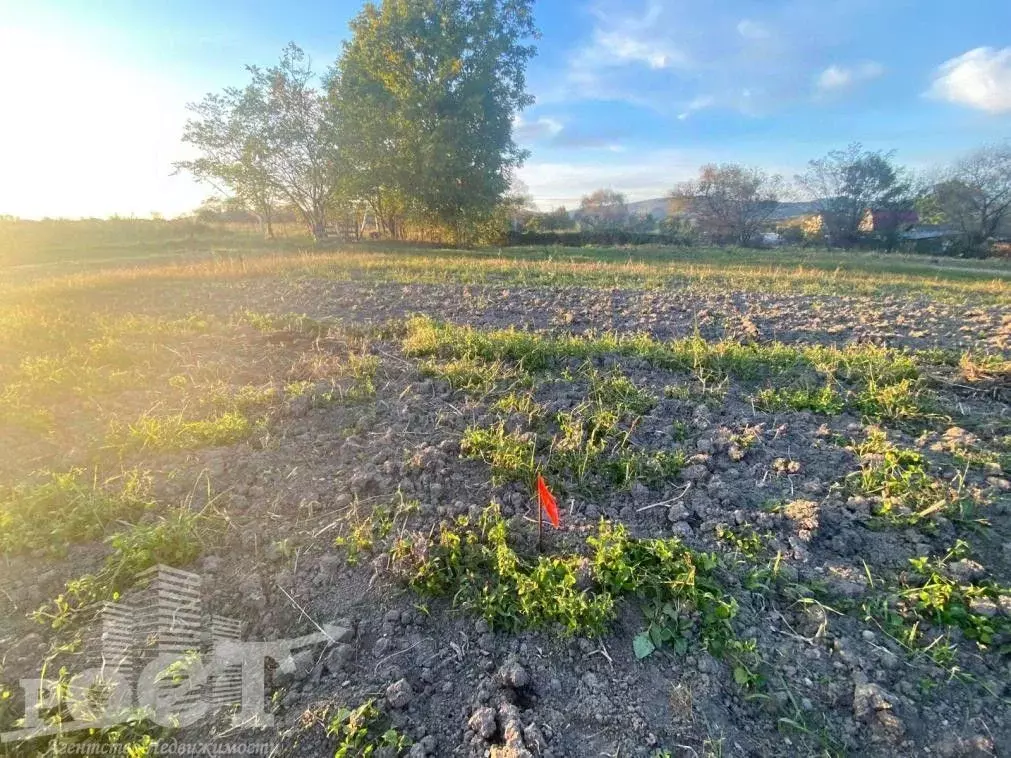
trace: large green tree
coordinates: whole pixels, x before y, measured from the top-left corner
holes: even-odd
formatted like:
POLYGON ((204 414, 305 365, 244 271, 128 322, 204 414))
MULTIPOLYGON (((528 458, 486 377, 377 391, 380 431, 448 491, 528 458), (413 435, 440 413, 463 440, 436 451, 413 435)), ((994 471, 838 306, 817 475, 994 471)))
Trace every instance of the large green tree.
POLYGON ((187 122, 182 139, 193 145, 200 154, 196 159, 175 164, 178 169, 190 171, 195 177, 242 199, 256 212, 267 212, 275 201, 282 200, 293 207, 315 239, 325 238, 328 212, 340 187, 341 176, 337 136, 338 118, 327 96, 314 87, 316 76, 305 53, 292 43, 284 51, 278 64, 270 68, 247 67, 251 80, 243 89, 230 88, 219 94, 208 95, 202 102, 189 106, 196 116, 187 122))
POLYGON ((795 177, 799 184, 813 197, 822 214, 824 227, 833 245, 850 246, 861 239, 860 226, 868 210, 898 211, 910 206, 910 188, 901 168, 895 164, 893 153, 866 151, 860 143, 853 143, 843 150, 833 151, 823 158, 810 161, 806 172, 795 177))
POLYGON ((530 42, 537 35, 532 16, 532 0, 385 0, 379 5, 368 3, 351 24, 352 35, 330 77, 330 99, 340 114, 339 131, 350 183, 356 193, 367 199, 387 232, 398 236, 401 219, 440 225, 461 235, 467 225, 492 213, 509 188, 511 172, 526 156, 513 140, 513 124, 516 114, 533 100, 525 91, 525 68, 535 51, 530 42))

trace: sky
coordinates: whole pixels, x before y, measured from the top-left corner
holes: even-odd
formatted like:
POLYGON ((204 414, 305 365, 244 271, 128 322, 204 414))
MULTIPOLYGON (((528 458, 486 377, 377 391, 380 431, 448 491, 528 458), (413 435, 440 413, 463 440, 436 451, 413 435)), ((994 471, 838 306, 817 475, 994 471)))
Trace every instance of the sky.
MULTIPOLYGON (((896 150, 896 160, 919 171, 950 160, 978 146, 1011 138, 1011 2, 1000 0, 538 0, 535 13, 542 35, 526 78, 536 103, 517 118, 514 133, 531 154, 518 176, 541 208, 578 204, 580 196, 602 186, 622 191, 632 200, 660 197, 707 162, 741 162, 792 178, 809 160, 858 140, 871 149, 896 150)), ((271 65, 289 40, 305 48, 320 71, 333 63, 361 2, 331 0, 0 0, 0 212, 27 218, 177 215, 193 209, 213 191, 171 171, 173 161, 194 157, 180 139, 188 104, 227 86, 245 83, 245 64, 271 65)))

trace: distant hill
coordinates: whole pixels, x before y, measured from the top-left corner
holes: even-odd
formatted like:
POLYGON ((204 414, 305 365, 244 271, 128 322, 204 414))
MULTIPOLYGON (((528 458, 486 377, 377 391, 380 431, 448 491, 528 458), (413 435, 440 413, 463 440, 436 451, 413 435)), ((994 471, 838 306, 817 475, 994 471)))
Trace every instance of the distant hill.
POLYGON ((632 214, 640 215, 644 216, 652 214, 655 219, 660 220, 668 217, 668 201, 665 197, 627 203, 628 211, 632 214))

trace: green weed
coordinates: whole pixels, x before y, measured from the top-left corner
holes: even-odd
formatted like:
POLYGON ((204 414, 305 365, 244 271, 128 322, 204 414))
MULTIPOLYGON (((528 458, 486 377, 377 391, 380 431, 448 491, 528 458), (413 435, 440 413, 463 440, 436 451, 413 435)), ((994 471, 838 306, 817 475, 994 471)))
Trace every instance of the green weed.
POLYGON ((686 465, 687 457, 683 450, 670 451, 664 450, 653 451, 631 450, 626 449, 618 453, 614 458, 601 462, 599 470, 615 487, 628 487, 638 482, 650 487, 659 487, 677 477, 686 465))
POLYGON ((882 384, 871 378, 855 397, 854 406, 868 418, 898 422, 907 421, 923 417, 931 411, 933 404, 919 381, 906 378, 892 384, 882 384))
POLYGON ((432 541, 413 545, 410 551, 399 550, 398 557, 409 556, 409 583, 415 590, 428 595, 451 595, 458 606, 473 610, 483 616, 494 628, 512 631, 528 628, 541 628, 557 624, 568 633, 600 634, 613 616, 613 598, 606 594, 594 594, 578 588, 583 559, 575 555, 522 559, 507 542, 507 526, 495 505, 485 510, 476 524, 464 516, 452 524, 444 524, 432 541))
POLYGON ((543 414, 543 410, 530 393, 510 392, 497 400, 492 406, 492 410, 505 414, 517 413, 526 416, 527 424, 535 424, 539 422, 543 414))
POLYGON ((4 495, 0 495, 0 552, 7 553, 41 550, 62 554, 70 544, 95 540, 104 537, 110 526, 118 522, 137 520, 152 507, 149 476, 135 470, 106 481, 100 481, 96 471, 89 478, 83 469, 73 469, 67 472, 48 472, 45 480, 37 484, 21 485, 4 495))
POLYGON ((569 634, 597 635, 603 633, 615 616, 615 605, 622 597, 636 598, 644 614, 647 628, 634 640, 634 651, 640 659, 665 646, 682 655, 695 642, 714 655, 728 658, 733 664, 735 681, 746 688, 759 684, 755 645, 736 638, 732 625, 738 606, 716 577, 720 561, 713 555, 692 551, 676 539, 632 539, 623 526, 601 521, 596 534, 588 538, 589 557, 574 553, 524 559, 508 542, 507 526, 496 505, 485 510, 476 524, 464 516, 449 524, 443 524, 436 537, 398 546, 392 555, 414 589, 426 595, 451 596, 458 606, 479 612, 493 627, 509 631, 557 625, 569 634))
POLYGON ((993 651, 1004 655, 1011 654, 1011 621, 995 610, 1001 597, 1011 595, 1011 589, 991 581, 963 585, 952 578, 947 570, 948 564, 969 555, 969 546, 960 540, 940 558, 920 557, 909 559, 912 571, 901 574, 898 586, 890 588, 887 595, 875 597, 865 602, 862 607, 866 618, 877 622, 909 650, 926 653, 937 665, 952 666, 957 646, 950 636, 950 629, 957 628, 964 638, 975 641, 980 649, 993 651), (984 605, 990 605, 991 611, 983 612, 984 605))
POLYGON ((909 559, 914 575, 906 578, 900 594, 906 609, 918 619, 940 626, 957 626, 967 638, 975 641, 982 647, 989 647, 995 642, 1000 642, 999 652, 1011 654, 1011 620, 995 613, 988 615, 974 610, 973 601, 990 601, 995 607, 1001 596, 1011 596, 1011 587, 1003 587, 992 582, 960 585, 944 571, 947 564, 968 555, 969 547, 960 539, 942 558, 934 560, 924 557, 909 559))
POLYGON ((240 323, 246 323, 258 330, 266 333, 282 331, 291 332, 313 339, 327 337, 333 330, 340 329, 337 324, 320 321, 303 314, 263 314, 250 311, 246 311, 240 319, 240 323))
POLYGON ((746 526, 735 529, 724 525, 718 525, 716 529, 717 538, 728 545, 736 552, 750 559, 755 559, 765 550, 765 541, 762 536, 756 533, 753 528, 746 526))
POLYGON ((372 553, 377 542, 389 536, 400 520, 400 532, 406 528, 410 516, 418 511, 420 504, 418 500, 407 500, 401 495, 398 503, 391 505, 377 505, 366 515, 361 513, 357 501, 352 506, 341 532, 334 540, 334 546, 344 549, 348 565, 356 565, 363 554, 372 553))
POLYGON ((138 523, 123 531, 113 534, 108 540, 111 552, 98 572, 84 575, 67 583, 64 593, 48 602, 33 613, 34 619, 58 629, 69 623, 79 610, 96 602, 115 599, 119 593, 131 585, 138 573, 157 564, 165 564, 178 567, 187 565, 201 555, 206 539, 214 534, 220 527, 218 519, 204 512, 195 512, 183 506, 174 508, 156 520, 138 523))
POLYGON ((957 518, 967 518, 971 513, 972 501, 956 488, 932 475, 926 458, 919 451, 900 448, 890 443, 884 430, 872 428, 865 441, 854 448, 860 457, 861 472, 850 475, 851 487, 861 494, 879 497, 881 502, 876 514, 887 521, 898 523, 916 523, 935 514, 943 514, 957 518))
POLYGON ((461 443, 461 451, 464 456, 481 459, 492 467, 493 482, 520 481, 531 482, 533 478, 535 461, 534 457, 535 443, 532 435, 506 431, 505 423, 501 421, 489 428, 471 427, 465 430, 461 443))
POLYGON ((619 415, 639 416, 652 410, 657 405, 657 398, 648 392, 636 386, 627 376, 616 370, 604 376, 592 369, 589 373, 590 387, 590 399, 603 408, 612 410, 619 415))
POLYGON ((596 536, 588 538, 588 543, 593 549, 594 576, 603 590, 616 597, 630 595, 637 598, 646 618, 647 628, 635 641, 636 656, 643 657, 668 644, 678 654, 687 653, 692 638, 696 636, 704 648, 717 657, 739 647, 731 622, 737 612, 737 601, 726 593, 715 574, 720 562, 715 555, 692 551, 676 539, 632 539, 622 524, 614 525, 601 521, 596 536))
POLYGON ((15 427, 36 432, 44 432, 50 430, 54 424, 54 419, 52 411, 39 405, 32 397, 32 393, 25 383, 12 383, 0 387, 0 425, 15 427))
POLYGON ((827 415, 835 415, 841 412, 845 406, 844 400, 832 385, 827 384, 820 388, 814 389, 804 387, 791 389, 783 388, 765 388, 759 391, 755 398, 755 405, 758 410, 769 412, 788 410, 802 411, 806 410, 827 415))
POLYGON ((422 375, 442 379, 448 382, 453 389, 480 395, 486 394, 494 389, 500 382, 511 381, 518 378, 518 372, 500 361, 488 362, 470 357, 466 357, 443 362, 431 360, 422 363, 419 370, 422 375))
POLYGON ((410 741, 395 729, 388 726, 388 720, 376 705, 373 698, 352 709, 340 708, 327 724, 327 734, 337 740, 334 754, 335 758, 368 758, 374 755, 400 756, 410 745, 410 741))

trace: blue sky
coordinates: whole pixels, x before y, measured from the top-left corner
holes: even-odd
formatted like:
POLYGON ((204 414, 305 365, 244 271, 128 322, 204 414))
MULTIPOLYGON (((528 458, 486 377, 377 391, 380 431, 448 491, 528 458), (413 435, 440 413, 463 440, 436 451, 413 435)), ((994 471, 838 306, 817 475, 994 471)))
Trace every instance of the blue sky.
MULTIPOLYGON (((1011 2, 1001 0, 539 0, 536 13, 543 35, 527 81, 537 101, 517 122, 517 135, 532 154, 519 176, 541 206, 577 203, 580 195, 602 185, 626 192, 632 200, 656 197, 709 161, 739 161, 791 176, 809 160, 857 139, 870 148, 897 149, 900 162, 922 169, 987 142, 1011 138, 1011 2)), ((171 176, 170 162, 189 155, 178 139, 185 117, 185 103, 226 85, 243 83, 245 63, 270 64, 290 39, 304 46, 321 69, 333 61, 360 2, 309 0, 161 0, 0 0, 0 86, 6 113, 0 123, 0 212, 28 216, 181 213, 210 193, 184 177, 171 176)))

